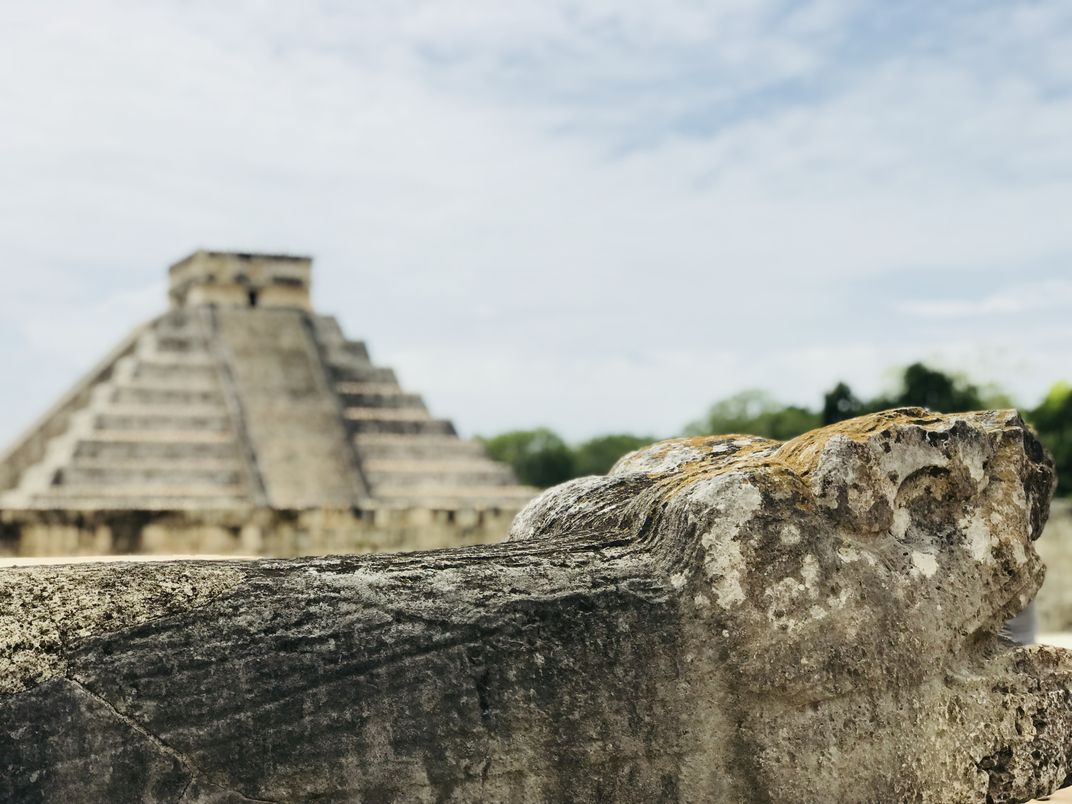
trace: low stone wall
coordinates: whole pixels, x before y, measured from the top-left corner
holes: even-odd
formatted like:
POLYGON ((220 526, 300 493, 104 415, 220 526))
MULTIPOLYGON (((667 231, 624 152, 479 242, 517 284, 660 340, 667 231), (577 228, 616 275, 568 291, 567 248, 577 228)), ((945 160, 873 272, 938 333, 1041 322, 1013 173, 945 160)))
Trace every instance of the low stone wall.
POLYGON ((1050 518, 1041 537, 1035 545, 1047 568, 1046 579, 1036 599, 1036 607, 1039 630, 1044 633, 1072 631, 1072 500, 1054 500, 1051 506, 1050 518))
POLYGON ((0 557, 77 556, 139 554, 201 554, 281 557, 435 549, 498 542, 506 535, 517 508, 460 509, 386 508, 340 509, 262 509, 202 511, 103 510, 78 512, 35 510, 0 510, 0 557))
POLYGON ((0 580, 0 801, 229 803, 254 801, 479 802, 728 802, 1016 804, 1053 792, 1072 772, 1072 652, 1041 646, 1012 648, 997 636, 1004 622, 1036 593, 1043 570, 1031 542, 1043 530, 1053 469, 1036 438, 1012 411, 945 417, 912 408, 851 420, 783 443, 737 436, 666 441, 626 457, 605 477, 585 477, 547 491, 518 515, 505 543, 412 554, 251 561, 110 563, 2 569, 0 580))

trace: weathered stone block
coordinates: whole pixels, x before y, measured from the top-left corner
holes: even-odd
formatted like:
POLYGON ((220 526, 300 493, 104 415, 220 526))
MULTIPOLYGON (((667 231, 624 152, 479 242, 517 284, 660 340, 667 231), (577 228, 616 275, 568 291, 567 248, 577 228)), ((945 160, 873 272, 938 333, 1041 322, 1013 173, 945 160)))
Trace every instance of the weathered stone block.
POLYGON ((1012 802, 1047 793, 1067 780, 1072 758, 1072 660, 1063 650, 1013 647, 996 636, 1003 622, 1036 592, 1043 570, 1031 543, 1045 523, 1053 482, 1052 464, 1019 417, 1010 411, 940 417, 915 408, 864 417, 780 443, 740 435, 668 441, 623 458, 608 477, 584 478, 547 491, 518 516, 507 543, 425 553, 280 561, 20 569, 0 573, 0 799, 79 801, 365 801, 1012 802))

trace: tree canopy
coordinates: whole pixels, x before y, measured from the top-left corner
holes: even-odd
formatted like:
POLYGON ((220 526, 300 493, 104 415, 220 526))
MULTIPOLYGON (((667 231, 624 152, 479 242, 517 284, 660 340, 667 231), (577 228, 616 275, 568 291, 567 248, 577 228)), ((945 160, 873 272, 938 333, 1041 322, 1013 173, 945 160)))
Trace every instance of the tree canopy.
POLYGON ((684 431, 689 435, 718 434, 748 434, 783 440, 819 426, 821 422, 819 414, 797 406, 781 404, 767 392, 757 389, 750 389, 738 393, 714 404, 703 419, 689 424, 684 431))
POLYGON ((485 447, 492 458, 507 463, 512 467, 520 482, 542 488, 552 486, 577 476, 573 452, 563 439, 547 428, 538 428, 533 430, 508 432, 484 440, 485 447))
POLYGON ((606 474, 618 459, 628 453, 645 446, 660 439, 648 436, 638 436, 627 434, 611 434, 593 438, 577 446, 574 450, 574 466, 578 476, 606 474))
POLYGON ((1028 418, 1037 430, 1041 439, 1053 456, 1058 470, 1058 494, 1065 495, 1072 494, 1072 387, 1066 382, 1058 382, 1052 387, 1047 395, 1037 407, 1027 413, 1028 418))
MULTIPOLYGON (((1008 396, 997 387, 974 384, 965 378, 916 362, 902 369, 895 389, 867 400, 857 396, 846 382, 839 382, 825 394, 819 410, 783 403, 762 389, 746 389, 714 403, 703 417, 686 425, 684 435, 741 433, 785 440, 822 425, 884 409, 907 406, 927 407, 938 412, 953 413, 989 408, 1014 407, 1008 396)), ((545 427, 533 430, 504 433, 484 441, 492 457, 510 464, 522 482, 544 488, 581 475, 605 474, 619 457, 660 438, 621 433, 599 436, 573 446, 545 427)), ((1059 477, 1058 494, 1072 495, 1072 384, 1057 382, 1037 407, 1021 410, 1055 458, 1059 477)))

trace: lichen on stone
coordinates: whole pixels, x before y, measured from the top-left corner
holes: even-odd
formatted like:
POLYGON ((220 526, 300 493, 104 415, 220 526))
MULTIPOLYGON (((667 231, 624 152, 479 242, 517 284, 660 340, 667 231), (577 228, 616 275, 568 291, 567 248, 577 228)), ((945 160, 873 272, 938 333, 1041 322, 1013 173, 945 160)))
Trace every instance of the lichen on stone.
POLYGON ((197 562, 146 564, 15 567, 0 570, 0 694, 12 694, 65 672, 65 652, 86 639, 199 607, 236 587, 243 574, 231 565, 197 562))

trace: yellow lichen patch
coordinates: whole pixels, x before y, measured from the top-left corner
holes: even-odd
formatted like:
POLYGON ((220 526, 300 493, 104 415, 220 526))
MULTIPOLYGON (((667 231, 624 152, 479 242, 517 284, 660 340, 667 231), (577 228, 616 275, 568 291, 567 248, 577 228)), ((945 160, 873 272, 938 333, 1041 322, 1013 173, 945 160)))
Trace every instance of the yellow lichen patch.
POLYGON ((681 466, 698 461, 726 461, 739 452, 741 445, 761 441, 773 446, 778 443, 743 435, 720 435, 676 438, 662 441, 623 456, 615 465, 609 474, 620 475, 639 472, 655 476, 678 470, 681 466))
MULTIPOLYGON (((733 471, 775 470, 771 475, 787 481, 791 477, 805 477, 815 469, 826 446, 835 438, 862 444, 882 433, 909 426, 927 430, 949 429, 951 418, 922 408, 900 408, 857 417, 812 431, 785 442, 738 434, 686 437, 663 441, 623 458, 619 465, 626 470, 649 471, 665 500, 701 479, 733 471)), ((958 414, 957 418, 986 430, 1007 426, 1017 415, 1014 410, 958 414)))
POLYGON ((936 423, 946 423, 948 419, 921 408, 901 408, 850 419, 808 432, 786 442, 778 450, 778 456, 799 473, 805 474, 815 466, 823 450, 831 439, 840 436, 859 443, 866 441, 876 434, 900 425, 924 426, 936 423))
POLYGON ((657 475, 656 484, 665 500, 677 492, 692 486, 698 480, 715 476, 728 472, 764 465, 762 456, 768 456, 772 448, 777 446, 779 442, 748 436, 723 436, 718 438, 706 437, 714 444, 732 444, 732 451, 718 452, 709 451, 699 457, 677 464, 672 471, 657 475))
MULTIPOLYGON (((819 457, 829 441, 837 436, 859 443, 864 443, 878 434, 903 426, 912 426, 926 430, 949 429, 951 417, 934 413, 924 408, 899 408, 871 414, 847 420, 805 433, 784 443, 777 451, 778 457, 800 474, 806 474, 817 465, 819 457)), ((990 429, 997 425, 1003 425, 1019 416, 1012 410, 962 413, 956 416, 974 424, 984 424, 983 429, 990 429)))
POLYGON ((128 566, 129 571, 120 576, 113 565, 103 569, 100 565, 12 568, 0 571, 0 694, 10 694, 35 685, 66 671, 65 651, 80 641, 204 605, 213 599, 236 588, 243 575, 234 567, 176 562, 149 566, 128 566))

